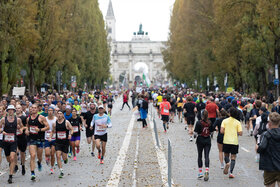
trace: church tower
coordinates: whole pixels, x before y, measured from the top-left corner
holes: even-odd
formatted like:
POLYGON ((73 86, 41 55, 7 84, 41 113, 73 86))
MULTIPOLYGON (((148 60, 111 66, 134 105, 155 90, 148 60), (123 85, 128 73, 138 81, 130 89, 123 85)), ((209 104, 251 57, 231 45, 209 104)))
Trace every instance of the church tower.
POLYGON ((116 20, 114 14, 113 8, 111 0, 109 0, 109 4, 106 16, 106 24, 107 28, 108 38, 109 39, 113 41, 117 40, 116 39, 116 27, 115 29, 116 24, 116 20))

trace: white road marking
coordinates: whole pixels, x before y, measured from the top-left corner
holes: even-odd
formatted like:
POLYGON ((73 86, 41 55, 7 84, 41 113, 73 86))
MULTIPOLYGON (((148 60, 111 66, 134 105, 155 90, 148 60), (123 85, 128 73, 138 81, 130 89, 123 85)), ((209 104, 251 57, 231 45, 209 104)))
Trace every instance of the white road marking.
MULTIPOLYGON (((152 130, 151 133, 152 131, 153 140, 157 155, 159 167, 160 167, 160 171, 161 173, 163 186, 168 186, 168 166, 166 158, 164 152, 157 147, 156 140, 155 136, 154 131, 153 123, 151 119, 151 115, 149 118, 150 124, 151 125, 149 125, 152 130)), ((173 185, 173 181, 172 179, 172 183, 173 185)))
POLYGON ((250 152, 250 151, 243 147, 240 148, 246 152, 250 152))
POLYGON ((107 187, 118 186, 122 172, 122 171, 124 164, 125 159, 127 155, 128 148, 130 143, 135 118, 133 114, 129 124, 123 143, 116 161, 110 176, 110 178, 107 184, 107 187))
POLYGON ((136 187, 137 185, 136 173, 138 168, 138 163, 137 165, 138 161, 138 157, 139 143, 139 129, 140 129, 138 125, 137 133, 136 148, 135 156, 134 165, 134 169, 132 177, 133 185, 131 186, 136 187))

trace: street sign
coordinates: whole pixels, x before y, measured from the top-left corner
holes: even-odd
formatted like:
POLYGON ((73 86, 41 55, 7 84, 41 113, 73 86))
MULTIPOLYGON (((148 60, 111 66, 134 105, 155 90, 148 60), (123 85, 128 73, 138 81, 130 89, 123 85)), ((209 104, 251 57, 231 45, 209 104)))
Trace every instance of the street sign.
POLYGON ((273 85, 279 85, 279 79, 274 79, 273 83, 275 84, 273 85))
POLYGON ((71 85, 72 88, 76 88, 77 87, 77 83, 76 82, 72 82, 71 85))
POLYGON ((21 76, 25 77, 27 74, 26 70, 22 69, 20 72, 21 76))

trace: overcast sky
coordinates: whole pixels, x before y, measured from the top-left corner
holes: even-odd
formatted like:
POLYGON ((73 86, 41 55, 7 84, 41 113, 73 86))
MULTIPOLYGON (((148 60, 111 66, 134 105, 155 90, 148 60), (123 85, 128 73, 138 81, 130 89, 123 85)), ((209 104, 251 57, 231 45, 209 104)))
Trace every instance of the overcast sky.
MULTIPOLYGON (((143 25, 143 31, 148 32, 151 39, 155 41, 166 41, 168 37, 170 17, 172 11, 172 7, 175 1, 176 0, 112 0, 113 7, 116 20, 116 41, 127 41, 132 39, 133 33, 139 30, 139 24, 142 23, 143 25)), ((99 2, 100 8, 104 16, 106 16, 109 0, 98 0, 99 2)))

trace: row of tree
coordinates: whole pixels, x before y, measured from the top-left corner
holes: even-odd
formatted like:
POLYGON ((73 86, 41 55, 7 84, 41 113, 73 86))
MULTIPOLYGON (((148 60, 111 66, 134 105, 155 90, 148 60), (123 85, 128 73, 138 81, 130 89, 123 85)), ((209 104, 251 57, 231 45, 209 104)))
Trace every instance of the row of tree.
POLYGON ((264 93, 273 86, 272 80, 274 79, 274 67, 277 63, 280 67, 280 0, 274 0, 264 1, 253 0, 176 0, 173 9, 170 26, 170 34, 166 49, 163 52, 166 68, 172 78, 192 85, 197 79, 198 85, 202 84, 205 89, 206 85, 206 80, 209 76, 210 82, 214 83, 215 76, 220 86, 223 87, 225 74, 229 74, 229 86, 233 86, 236 90, 243 90, 247 92, 258 91, 256 92, 264 93))
POLYGON ((58 71, 62 71, 62 82, 70 85, 70 76, 76 76, 78 85, 82 85, 86 82, 89 86, 100 85, 109 78, 110 52, 107 40, 103 16, 99 8, 98 0, 0 0, 0 80, 1 84, 0 89, 0 94, 8 93, 13 85, 21 78, 20 70, 25 69, 27 73, 26 80, 31 93, 36 92, 42 83, 47 83, 57 85, 56 76, 58 71))

